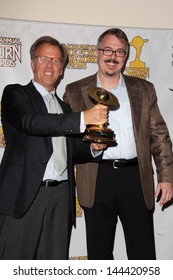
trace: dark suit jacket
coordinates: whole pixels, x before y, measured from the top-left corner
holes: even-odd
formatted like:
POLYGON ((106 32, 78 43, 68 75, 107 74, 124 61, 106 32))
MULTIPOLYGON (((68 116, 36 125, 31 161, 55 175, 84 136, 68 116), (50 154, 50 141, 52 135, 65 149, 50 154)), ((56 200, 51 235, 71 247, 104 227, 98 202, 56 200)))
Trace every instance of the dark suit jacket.
POLYGON ((41 184, 47 163, 53 151, 52 145, 51 136, 56 135, 67 135, 67 162, 70 191, 71 210, 73 222, 75 218, 75 189, 74 170, 75 158, 82 162, 82 160, 90 160, 91 156, 89 146, 76 139, 68 136, 79 133, 80 119, 80 113, 71 113, 70 107, 57 97, 65 114, 48 114, 43 98, 33 85, 32 81, 28 85, 24 86, 17 84, 6 86, 3 93, 1 114, 4 136, 5 136, 6 146, 0 167, 0 213, 13 216, 17 218, 21 217, 25 213, 32 203, 38 192, 41 184))
MULTIPOLYGON (((152 156, 153 156, 156 165, 158 182, 173 182, 173 158, 170 137, 165 123, 160 113, 157 103, 157 98, 153 84, 145 80, 133 77, 124 76, 125 83, 126 85, 131 107, 132 119, 138 159, 143 192, 144 198, 148 209, 152 209, 154 205, 154 183, 153 179, 152 156)), ((88 207, 92 207, 94 202, 98 163, 88 163, 81 165, 77 165, 77 169, 76 178, 79 203, 84 206, 88 207)), ((76 112, 80 110, 84 110, 93 106, 93 104, 89 98, 87 92, 88 87, 96 86, 96 74, 67 85, 64 97, 64 101, 69 104, 73 111, 76 112)))

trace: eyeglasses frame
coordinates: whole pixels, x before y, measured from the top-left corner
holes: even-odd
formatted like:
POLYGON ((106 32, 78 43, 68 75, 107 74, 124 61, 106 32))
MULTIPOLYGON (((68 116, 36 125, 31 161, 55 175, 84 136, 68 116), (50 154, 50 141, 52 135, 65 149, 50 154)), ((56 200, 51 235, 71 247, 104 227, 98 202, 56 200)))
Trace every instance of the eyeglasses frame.
POLYGON ((35 58, 38 59, 40 64, 46 64, 50 59, 51 61, 53 64, 53 65, 58 66, 62 66, 62 60, 59 58, 53 58, 43 55, 39 55, 34 57, 35 60, 35 58), (42 58, 46 58, 46 61, 44 62, 40 59, 42 58))
POLYGON ((125 57, 127 53, 127 51, 123 50, 121 50, 124 54, 125 55, 121 56, 117 55, 117 52, 120 51, 120 49, 114 50, 108 49, 100 48, 97 50, 103 51, 103 55, 108 56, 112 56, 114 52, 116 56, 119 57, 125 57), (104 52, 106 51, 110 51, 112 53, 110 55, 106 55, 104 52))

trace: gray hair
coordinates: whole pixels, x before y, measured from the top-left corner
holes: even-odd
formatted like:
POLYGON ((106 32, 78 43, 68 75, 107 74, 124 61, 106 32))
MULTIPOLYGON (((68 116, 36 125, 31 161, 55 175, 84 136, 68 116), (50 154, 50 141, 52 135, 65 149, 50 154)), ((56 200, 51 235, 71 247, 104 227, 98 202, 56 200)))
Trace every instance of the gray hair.
POLYGON ((60 49, 62 56, 63 60, 63 64, 64 66, 67 62, 68 57, 66 48, 65 47, 65 46, 56 39, 50 36, 43 36, 39 38, 32 44, 32 45, 30 49, 30 56, 32 61, 35 57, 36 52, 39 46, 40 47, 42 45, 47 44, 58 47, 60 49))

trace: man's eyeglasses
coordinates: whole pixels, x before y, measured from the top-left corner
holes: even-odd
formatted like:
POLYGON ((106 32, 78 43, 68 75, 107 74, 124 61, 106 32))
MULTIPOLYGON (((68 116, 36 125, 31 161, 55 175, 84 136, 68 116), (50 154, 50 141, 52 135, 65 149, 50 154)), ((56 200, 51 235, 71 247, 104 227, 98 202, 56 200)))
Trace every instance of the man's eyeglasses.
POLYGON ((125 56, 127 52, 121 49, 115 50, 107 49, 103 49, 99 48, 101 49, 97 49, 104 52, 102 53, 106 56, 110 56, 113 55, 114 52, 116 56, 119 57, 125 57, 125 56))
POLYGON ((53 58, 45 56, 35 56, 35 58, 37 58, 39 62, 39 63, 44 64, 48 63, 49 60, 52 60, 50 61, 54 64, 53 65, 57 66, 61 66, 62 64, 62 63, 61 59, 57 58, 53 58))

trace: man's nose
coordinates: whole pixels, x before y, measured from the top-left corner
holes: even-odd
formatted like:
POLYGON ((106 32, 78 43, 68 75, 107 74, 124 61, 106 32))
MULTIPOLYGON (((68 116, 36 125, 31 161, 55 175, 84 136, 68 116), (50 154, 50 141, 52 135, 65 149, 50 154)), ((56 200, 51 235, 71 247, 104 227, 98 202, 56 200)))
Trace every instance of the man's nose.
POLYGON ((51 66, 53 65, 53 62, 51 58, 48 58, 46 64, 46 65, 51 66))

